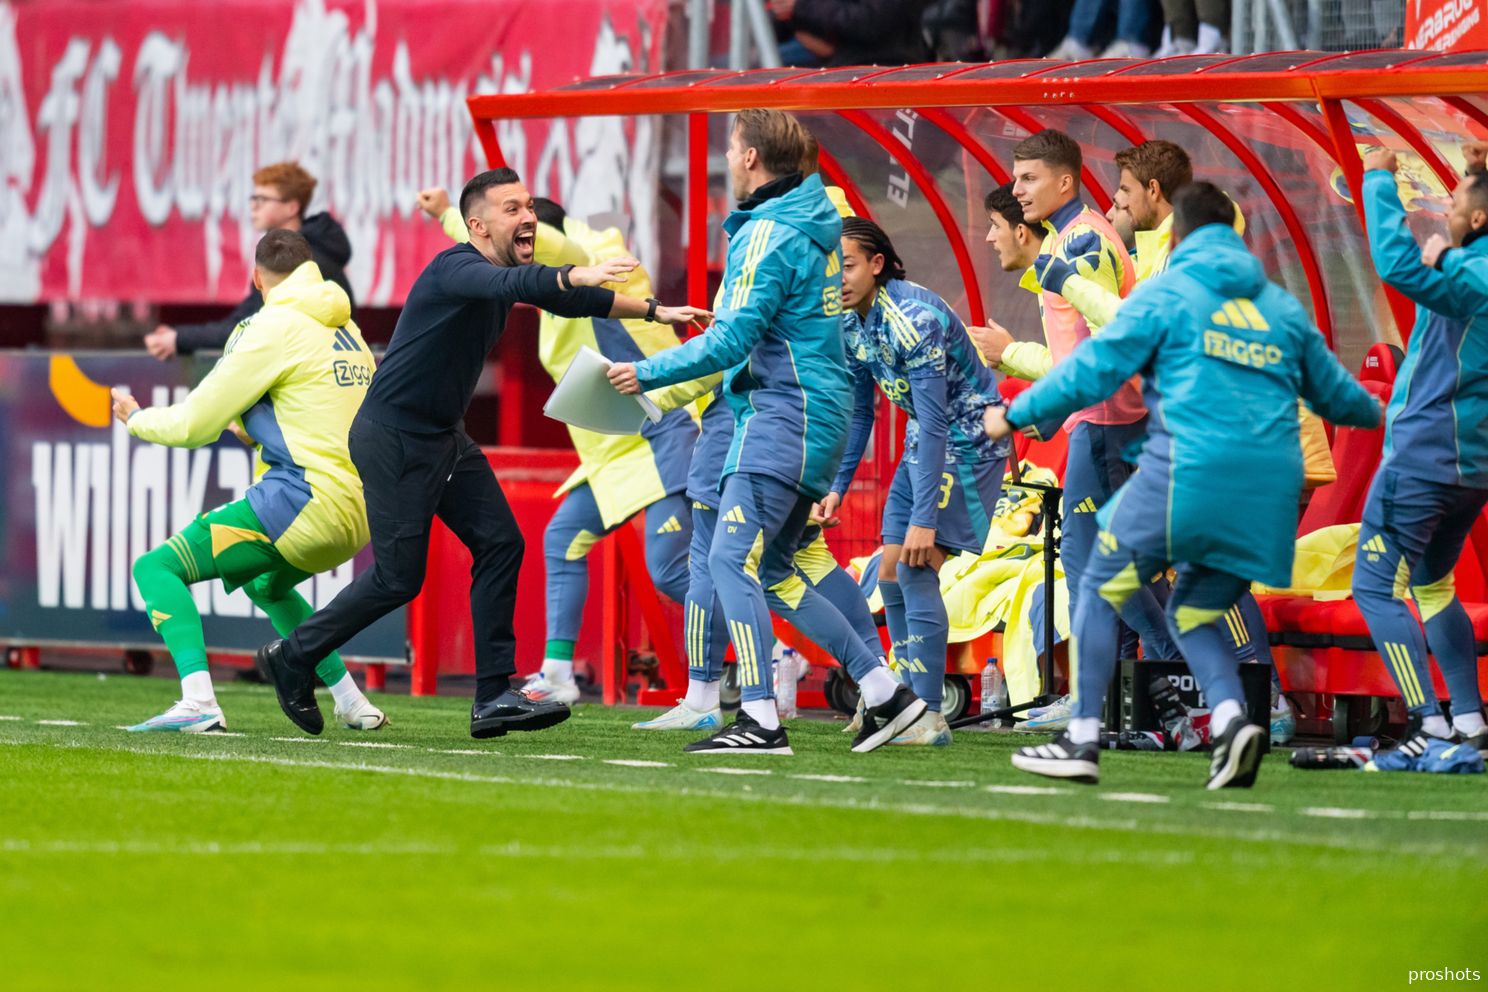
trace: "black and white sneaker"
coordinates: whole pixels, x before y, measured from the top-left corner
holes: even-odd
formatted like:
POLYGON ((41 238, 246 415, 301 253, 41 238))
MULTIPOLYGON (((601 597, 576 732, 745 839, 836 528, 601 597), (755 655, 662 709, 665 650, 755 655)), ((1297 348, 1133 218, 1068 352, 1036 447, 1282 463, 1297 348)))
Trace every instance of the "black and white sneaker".
POLYGON ((793 755, 784 726, 768 731, 741 710, 733 723, 708 737, 685 746, 684 752, 699 754, 756 754, 793 755))
POLYGON ((926 710, 926 704, 906 686, 899 685, 889 700, 877 706, 868 708, 865 714, 863 729, 854 741, 852 752, 865 753, 873 751, 898 735, 918 718, 926 710), (869 726, 875 727, 870 733, 869 726))
POLYGON ((1016 769, 1046 777, 1062 779, 1089 784, 1099 784, 1099 742, 1076 744, 1065 731, 1046 744, 1020 748, 1011 756, 1011 762, 1016 769))
POLYGON ((1475 734, 1469 736, 1459 733, 1458 735, 1462 742, 1477 749, 1480 755, 1488 762, 1488 729, 1485 729, 1475 734))
POLYGON ((1262 756, 1262 748, 1268 731, 1239 717, 1231 721, 1225 732, 1213 741, 1210 771, 1206 787, 1209 791, 1224 788, 1249 788, 1254 784, 1262 756))
POLYGON ((879 733, 880 726, 870 711, 865 708, 858 711, 857 718, 859 724, 857 732, 852 741, 852 747, 855 751, 858 746, 879 733))
POLYGON ((1433 740, 1443 739, 1454 742, 1460 738, 1454 729, 1447 738, 1439 738, 1426 732, 1423 728, 1423 722, 1421 717, 1412 715, 1407 721, 1406 734, 1401 742, 1394 750, 1414 760, 1422 757, 1433 740))

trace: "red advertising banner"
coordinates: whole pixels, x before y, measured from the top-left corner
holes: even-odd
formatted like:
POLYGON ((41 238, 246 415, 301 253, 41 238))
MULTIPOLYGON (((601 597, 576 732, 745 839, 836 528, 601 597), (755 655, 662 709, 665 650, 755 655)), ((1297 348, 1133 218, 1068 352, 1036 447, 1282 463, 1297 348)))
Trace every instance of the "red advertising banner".
MULTIPOLYGON (((425 261, 448 242, 413 205, 418 189, 438 184, 454 190, 486 164, 464 102, 472 92, 520 92, 557 86, 588 75, 659 70, 668 0, 244 0, 136 0, 120 4, 83 0, 0 0, 0 302, 93 299, 236 303, 245 293, 255 235, 248 220, 253 171, 262 165, 295 158, 320 180, 308 212, 330 211, 346 228, 354 250, 347 272, 361 304, 399 304, 425 261)), ((636 253, 654 258, 657 132, 650 119, 512 123, 501 130, 502 151, 536 194, 554 197, 580 217, 616 211, 632 217, 636 253)))
POLYGON ((1471 51, 1488 49, 1488 0, 1406 0, 1405 47, 1424 50, 1451 51, 1471 51))

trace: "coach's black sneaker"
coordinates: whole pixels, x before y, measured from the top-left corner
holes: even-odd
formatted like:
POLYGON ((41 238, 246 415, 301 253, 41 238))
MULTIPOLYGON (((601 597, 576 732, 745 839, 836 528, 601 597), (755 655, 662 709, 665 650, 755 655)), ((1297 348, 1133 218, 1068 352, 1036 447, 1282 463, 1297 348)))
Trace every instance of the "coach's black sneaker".
POLYGON ((279 639, 262 646, 255 654, 255 664, 269 669, 281 710, 301 730, 312 735, 319 735, 324 727, 323 717, 316 701, 314 669, 303 670, 289 661, 284 652, 285 640, 279 639))
POLYGON ((1065 731, 1046 744, 1020 748, 1010 757, 1014 768, 1046 777, 1062 779, 1095 785, 1099 780, 1099 741, 1076 745, 1065 731))
POLYGON ((858 711, 856 718, 859 724, 857 732, 852 741, 852 747, 855 751, 858 746, 879 733, 880 728, 877 721, 868 709, 863 708, 858 711))
POLYGON ((873 751, 895 737, 914 722, 926 710, 926 704, 906 686, 899 685, 889 700, 866 710, 864 721, 865 732, 855 739, 852 749, 854 753, 865 753, 873 751), (865 733, 871 723, 876 728, 870 733, 865 733))
POLYGON ((571 711, 566 704, 545 700, 535 700, 519 689, 509 688, 495 698, 485 702, 477 702, 472 705, 470 731, 472 738, 483 739, 502 736, 510 731, 535 731, 549 728, 568 719, 571 711))
POLYGON ((708 737, 684 746, 684 752, 698 754, 753 754, 794 755, 784 726, 771 730, 765 729, 741 709, 736 716, 735 722, 708 737))
POLYGON ((1239 717, 1231 721, 1225 732, 1213 741, 1210 771, 1206 787, 1209 791, 1224 788, 1249 788, 1254 784, 1262 756, 1262 750, 1266 737, 1266 730, 1239 717))

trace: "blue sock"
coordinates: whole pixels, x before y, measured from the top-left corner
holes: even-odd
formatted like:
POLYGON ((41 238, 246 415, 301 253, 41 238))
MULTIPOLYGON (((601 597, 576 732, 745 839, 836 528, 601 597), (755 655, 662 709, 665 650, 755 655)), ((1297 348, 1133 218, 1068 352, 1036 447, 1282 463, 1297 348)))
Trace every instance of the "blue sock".
POLYGON ((903 596, 907 633, 907 665, 911 687, 933 713, 941 710, 944 686, 948 632, 948 620, 936 570, 928 567, 908 567, 901 561, 897 566, 898 583, 903 596))
POLYGON ((1244 696, 1232 642, 1220 629, 1219 621, 1204 624, 1185 632, 1180 632, 1175 621, 1172 630, 1190 670, 1199 684, 1212 711, 1223 700, 1237 701, 1244 710, 1244 696))
POLYGON ((1460 601, 1454 597, 1447 605, 1425 619, 1425 637, 1441 671, 1450 696, 1453 715, 1478 712, 1483 708, 1478 678, 1476 647, 1472 623, 1460 601))
POLYGON ((1085 573, 1092 577, 1082 591, 1072 624, 1070 649, 1072 700, 1071 714, 1074 719, 1099 718, 1103 716, 1106 695, 1115 672, 1120 648, 1121 630, 1120 618, 1115 607, 1101 595, 1099 584, 1101 573, 1085 573))
POLYGON ((897 666, 903 666, 906 660, 908 628, 905 612, 905 602, 901 586, 897 580, 888 580, 880 577, 878 586, 885 609, 886 626, 889 632, 892 652, 897 666))
POLYGON ((1353 586, 1355 601, 1363 616, 1382 660, 1393 677, 1411 714, 1422 717, 1440 715, 1441 708, 1434 691, 1427 662, 1426 643, 1420 624, 1401 600, 1370 571, 1359 569, 1356 564, 1353 586))
POLYGON ((814 584, 814 588, 840 612, 871 651, 881 659, 884 655, 881 638, 867 606, 867 601, 858 585, 846 571, 838 567, 814 584))

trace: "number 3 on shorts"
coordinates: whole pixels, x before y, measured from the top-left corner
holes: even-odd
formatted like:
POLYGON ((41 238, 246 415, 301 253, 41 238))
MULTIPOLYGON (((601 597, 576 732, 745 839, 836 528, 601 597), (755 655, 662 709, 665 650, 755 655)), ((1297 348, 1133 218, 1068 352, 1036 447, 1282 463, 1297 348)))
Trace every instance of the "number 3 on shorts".
POLYGON ((944 509, 950 501, 955 480, 953 475, 947 471, 942 474, 943 484, 938 488, 941 494, 941 498, 938 504, 938 509, 944 509))

